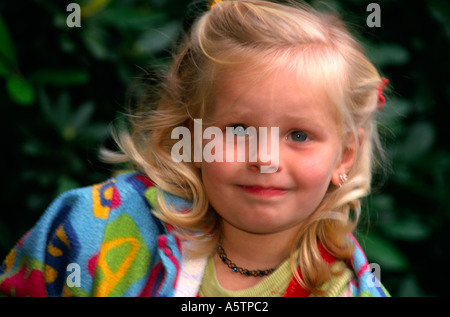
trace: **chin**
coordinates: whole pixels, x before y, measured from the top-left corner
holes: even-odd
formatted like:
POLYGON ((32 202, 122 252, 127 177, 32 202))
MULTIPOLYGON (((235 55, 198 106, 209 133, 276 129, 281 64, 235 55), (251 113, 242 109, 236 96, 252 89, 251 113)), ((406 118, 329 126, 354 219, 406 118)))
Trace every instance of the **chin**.
POLYGON ((248 221, 241 220, 234 226, 239 229, 246 232, 256 234, 273 234, 282 232, 291 229, 300 225, 302 221, 280 221, 279 217, 278 215, 278 219, 265 219, 261 217, 256 220, 246 220, 248 221))

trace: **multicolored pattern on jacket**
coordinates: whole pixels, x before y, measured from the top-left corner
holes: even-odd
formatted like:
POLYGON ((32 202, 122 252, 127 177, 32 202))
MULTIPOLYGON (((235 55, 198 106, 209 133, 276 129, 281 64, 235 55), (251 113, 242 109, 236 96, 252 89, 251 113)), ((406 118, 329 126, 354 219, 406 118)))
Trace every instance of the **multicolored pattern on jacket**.
MULTIPOLYGON (((181 243, 168 226, 155 217, 152 213, 156 205, 156 188, 150 179, 137 172, 122 174, 101 184, 69 191, 56 199, 32 229, 22 237, 8 255, 0 268, 0 294, 10 296, 153 296, 174 296, 176 288, 190 287, 186 285, 177 285, 181 266, 181 243)), ((358 246, 352 263, 359 279, 351 285, 351 296, 365 295, 372 296, 383 296, 387 294, 383 288, 368 287, 366 283, 371 277, 364 254, 358 246)), ((181 212, 187 212, 191 206, 190 202, 165 192, 164 199, 181 212)), ((305 296, 295 284, 291 283, 288 296, 305 296)))

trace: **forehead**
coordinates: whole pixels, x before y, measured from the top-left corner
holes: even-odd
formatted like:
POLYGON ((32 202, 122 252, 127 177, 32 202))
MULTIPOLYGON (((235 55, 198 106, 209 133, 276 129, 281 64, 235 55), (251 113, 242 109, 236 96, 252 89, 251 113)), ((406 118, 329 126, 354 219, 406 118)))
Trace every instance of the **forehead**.
POLYGON ((329 119, 335 123, 337 122, 337 110, 329 96, 329 88, 317 81, 310 81, 309 78, 288 67, 280 67, 269 70, 263 67, 257 68, 249 68, 243 67, 232 67, 222 70, 221 75, 222 80, 217 80, 214 89, 214 95, 211 114, 216 120, 228 116, 237 117, 241 115, 252 115, 263 114, 268 117, 280 117, 318 118, 329 119))

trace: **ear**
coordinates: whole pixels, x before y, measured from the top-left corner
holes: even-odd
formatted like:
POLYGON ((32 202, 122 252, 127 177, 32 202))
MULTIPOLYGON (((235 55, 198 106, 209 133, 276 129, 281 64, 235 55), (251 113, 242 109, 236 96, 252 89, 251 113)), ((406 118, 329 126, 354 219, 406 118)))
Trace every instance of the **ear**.
POLYGON ((357 140, 353 133, 349 133, 347 141, 344 145, 343 149, 342 154, 333 174, 331 180, 334 185, 338 186, 342 185, 341 175, 345 174, 349 174, 352 168, 358 154, 363 145, 365 132, 362 128, 358 128, 357 140))

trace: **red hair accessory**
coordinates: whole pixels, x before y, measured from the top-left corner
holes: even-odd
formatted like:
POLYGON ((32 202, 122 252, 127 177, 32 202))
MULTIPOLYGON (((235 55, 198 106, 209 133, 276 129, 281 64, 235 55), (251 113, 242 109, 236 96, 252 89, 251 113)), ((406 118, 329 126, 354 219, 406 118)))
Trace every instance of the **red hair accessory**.
POLYGON ((383 77, 382 76, 380 84, 377 87, 378 100, 378 104, 377 106, 378 110, 382 110, 384 107, 386 102, 386 98, 384 97, 383 93, 389 81, 387 78, 383 77))

